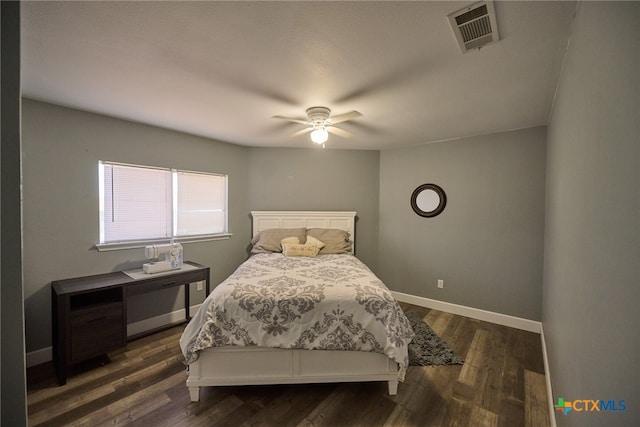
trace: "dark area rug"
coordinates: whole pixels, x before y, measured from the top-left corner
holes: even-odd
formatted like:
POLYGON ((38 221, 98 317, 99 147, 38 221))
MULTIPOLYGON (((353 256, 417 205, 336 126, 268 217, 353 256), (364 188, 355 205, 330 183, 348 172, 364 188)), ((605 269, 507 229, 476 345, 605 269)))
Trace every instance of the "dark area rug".
POLYGON ((406 315, 415 333, 415 337, 408 346, 409 360, 409 364, 413 366, 444 365, 450 365, 463 364, 463 359, 454 352, 422 319, 420 316, 412 312, 407 312, 406 315))

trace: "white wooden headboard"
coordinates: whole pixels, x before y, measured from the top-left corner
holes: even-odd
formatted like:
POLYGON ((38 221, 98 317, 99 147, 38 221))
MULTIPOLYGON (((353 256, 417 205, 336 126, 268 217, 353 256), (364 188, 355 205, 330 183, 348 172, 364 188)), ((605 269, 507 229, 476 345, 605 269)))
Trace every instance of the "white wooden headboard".
POLYGON ((253 222, 252 236, 256 236, 262 230, 276 228, 296 228, 300 227, 311 228, 332 228, 344 230, 349 232, 353 250, 355 250, 355 222, 356 212, 350 211, 251 211, 253 222))

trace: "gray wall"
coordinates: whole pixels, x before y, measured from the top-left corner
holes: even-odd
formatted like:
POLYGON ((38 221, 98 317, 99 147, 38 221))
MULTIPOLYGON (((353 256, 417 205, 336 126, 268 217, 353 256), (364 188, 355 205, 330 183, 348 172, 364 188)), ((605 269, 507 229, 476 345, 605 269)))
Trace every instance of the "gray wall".
MULTIPOLYGON (((93 246, 99 240, 97 160, 104 160, 209 172, 229 174, 229 226, 233 236, 228 240, 184 244, 185 260, 192 260, 212 267, 211 278, 213 284, 217 284, 233 271, 244 258, 244 249, 249 238, 249 231, 246 164, 248 149, 202 138, 30 100, 23 99, 23 158, 24 256, 25 262, 24 285, 27 352, 51 345, 50 281, 54 280, 140 267, 145 260, 142 248, 98 253, 93 246)), ((182 289, 175 289, 129 299, 129 323, 182 308, 184 303, 182 289)), ((205 293, 192 288, 192 303, 200 303, 205 293)))
POLYGON ((1 83, 1 111, 0 126, 1 130, 0 181, 1 186, 0 215, 1 222, 0 237, 0 254, 1 258, 0 279, 0 333, 1 339, 0 368, 0 425, 11 426, 23 426, 27 424, 25 363, 24 356, 24 329, 22 275, 20 183, 21 176, 20 165, 21 148, 20 143, 20 6, 19 2, 0 2, 1 25, 1 61, 0 79, 1 83))
POLYGON ((356 224, 356 255, 375 271, 377 258, 378 197, 379 193, 379 152, 362 150, 337 150, 312 148, 294 149, 251 149, 249 157, 250 202, 252 210, 329 210, 356 211, 358 216, 356 224))
POLYGON ((540 320, 543 252, 545 168, 545 127, 529 129, 431 144, 416 147, 382 151, 381 155, 380 190, 379 275, 391 289, 410 294, 534 320, 540 320), (447 194, 447 206, 442 214, 433 218, 423 218, 414 213, 410 205, 410 197, 414 189, 425 182, 439 184, 447 194), (444 289, 438 289, 436 285, 438 279, 444 279, 444 289))
POLYGON ((626 400, 626 412, 581 413, 557 414, 558 425, 577 426, 637 425, 640 415, 639 356, 640 294, 640 37, 640 4, 636 2, 615 3, 583 2, 578 9, 548 131, 547 197, 543 321, 555 402, 560 396, 568 401, 582 399, 626 400))

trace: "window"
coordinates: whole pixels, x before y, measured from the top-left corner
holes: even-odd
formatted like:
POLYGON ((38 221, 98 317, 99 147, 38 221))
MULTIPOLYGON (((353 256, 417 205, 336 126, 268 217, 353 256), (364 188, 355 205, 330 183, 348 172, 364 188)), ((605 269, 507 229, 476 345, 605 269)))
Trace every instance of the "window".
POLYGON ((107 245, 131 247, 131 243, 174 239, 179 240, 197 240, 203 238, 228 237, 227 222, 227 176, 214 174, 105 162, 99 161, 100 217, 100 242, 97 249, 106 249, 107 245))
POLYGON ((177 201, 174 212, 177 212, 174 228, 176 236, 186 236, 221 233, 226 232, 226 202, 227 180, 226 176, 220 176, 190 172, 178 171, 175 176, 178 183, 174 186, 177 190, 177 201))

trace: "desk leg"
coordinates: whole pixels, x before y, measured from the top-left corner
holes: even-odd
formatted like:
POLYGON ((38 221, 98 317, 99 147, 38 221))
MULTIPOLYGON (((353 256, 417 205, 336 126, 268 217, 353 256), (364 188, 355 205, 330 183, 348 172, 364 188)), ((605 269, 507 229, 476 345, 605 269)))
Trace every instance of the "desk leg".
POLYGON ((67 365, 66 367, 67 357, 66 353, 67 347, 67 341, 69 338, 66 333, 66 324, 64 320, 68 318, 69 297, 59 297, 52 289, 52 295, 53 323, 52 332, 53 362, 59 386, 65 385, 67 381, 67 365))
POLYGON ((185 306, 186 320, 189 321, 191 317, 190 316, 190 283, 186 283, 188 284, 185 284, 185 293, 184 291, 185 297, 185 306))

